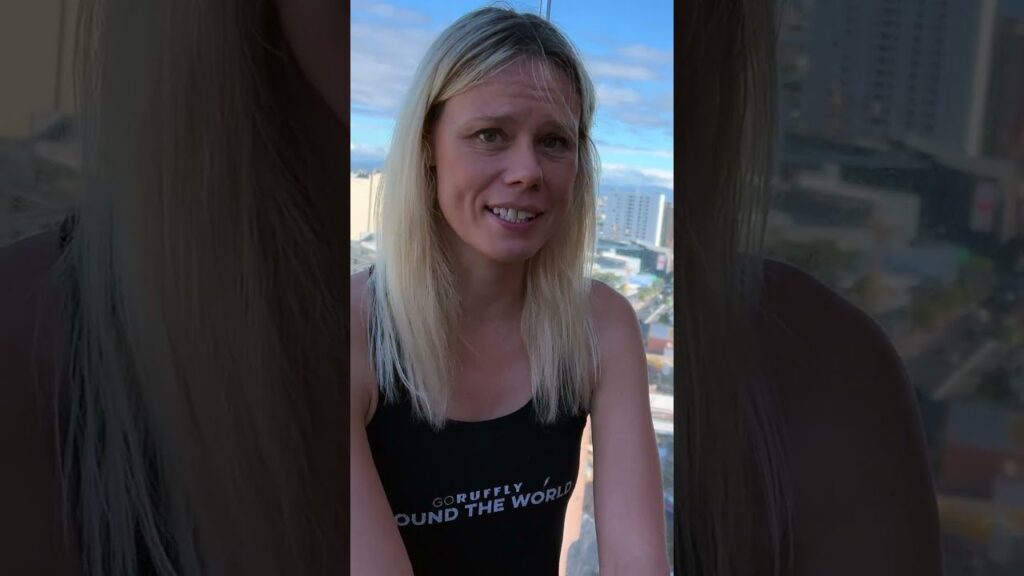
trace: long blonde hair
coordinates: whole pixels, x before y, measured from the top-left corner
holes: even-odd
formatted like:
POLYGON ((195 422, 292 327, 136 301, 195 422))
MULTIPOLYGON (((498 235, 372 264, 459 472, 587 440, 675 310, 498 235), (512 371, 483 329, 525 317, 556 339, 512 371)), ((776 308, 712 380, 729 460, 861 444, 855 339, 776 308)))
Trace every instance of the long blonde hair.
POLYGON ((680 574, 727 576, 787 573, 790 568, 789 505, 783 444, 770 390, 760 378, 756 324, 762 284, 761 245, 770 193, 776 114, 775 49, 776 25, 773 2, 693 0, 683 3, 682 76, 678 82, 681 105, 680 190, 679 261, 681 303, 682 367, 676 423, 680 457, 676 459, 680 509, 676 516, 675 553, 680 574))
POLYGON ((345 153, 343 128, 300 74, 279 26, 275 4, 269 0, 138 2, 134 0, 83 0, 80 8, 78 82, 83 135, 82 201, 72 238, 60 264, 66 298, 70 384, 59 388, 62 417, 60 452, 68 525, 75 524, 86 574, 125 576, 147 569, 159 574, 287 574, 343 570, 347 446, 335 425, 345 417, 343 345, 344 299, 330 288, 344 285, 344 238, 336 240, 314 206, 314 193, 331 194, 343 189, 336 159, 345 153), (312 126, 330 127, 314 135, 312 126))
POLYGON ((521 331, 530 359, 534 403, 542 420, 551 421, 559 412, 581 410, 589 406, 590 391, 596 373, 594 340, 589 319, 589 289, 588 268, 595 235, 595 189, 599 164, 590 132, 596 105, 594 88, 574 47, 553 25, 535 15, 499 8, 485 8, 462 17, 442 33, 429 48, 420 65, 396 123, 377 212, 378 258, 372 276, 373 312, 370 344, 379 383, 386 400, 392 400, 402 387, 409 393, 418 415, 435 426, 443 426, 453 367, 452 354, 460 318, 459 296, 442 238, 442 218, 436 206, 436 192, 427 159, 427 134, 441 106, 448 99, 482 81, 516 61, 529 58, 568 75, 580 101, 578 137, 579 162, 566 225, 527 264, 524 308, 521 331))

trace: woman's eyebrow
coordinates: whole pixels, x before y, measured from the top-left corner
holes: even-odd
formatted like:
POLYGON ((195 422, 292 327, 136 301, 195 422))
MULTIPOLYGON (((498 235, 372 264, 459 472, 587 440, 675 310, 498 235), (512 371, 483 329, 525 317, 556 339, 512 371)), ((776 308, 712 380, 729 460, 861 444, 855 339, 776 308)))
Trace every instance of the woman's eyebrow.
MULTIPOLYGON (((463 122, 463 125, 481 124, 486 123, 501 125, 515 124, 518 121, 514 114, 483 114, 469 117, 463 122)), ((555 129, 566 132, 571 135, 574 131, 574 123, 566 122, 553 118, 540 122, 538 126, 543 129, 555 129)))
POLYGON ((467 119, 467 123, 471 122, 476 123, 481 123, 483 122, 499 124, 507 124, 515 121, 515 117, 510 114, 486 114, 482 115, 471 116, 467 119))

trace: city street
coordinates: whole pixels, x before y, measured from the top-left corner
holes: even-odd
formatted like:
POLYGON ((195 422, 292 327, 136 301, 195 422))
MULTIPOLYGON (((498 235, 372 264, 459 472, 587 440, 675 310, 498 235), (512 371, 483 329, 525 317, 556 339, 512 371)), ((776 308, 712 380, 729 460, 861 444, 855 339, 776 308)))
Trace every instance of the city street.
POLYGON ((902 358, 912 383, 923 391, 931 395, 968 359, 974 356, 985 344, 984 339, 978 330, 976 321, 971 314, 963 314, 949 324, 915 355, 902 358))
POLYGON ((916 354, 904 356, 903 361, 913 385, 936 400, 946 400, 969 396, 986 374, 1006 362, 1012 348, 998 339, 999 319, 1016 315, 1016 306, 1007 304, 994 297, 985 299, 978 307, 961 313, 928 341, 916 354), (989 321, 982 321, 980 317, 986 317, 989 321))

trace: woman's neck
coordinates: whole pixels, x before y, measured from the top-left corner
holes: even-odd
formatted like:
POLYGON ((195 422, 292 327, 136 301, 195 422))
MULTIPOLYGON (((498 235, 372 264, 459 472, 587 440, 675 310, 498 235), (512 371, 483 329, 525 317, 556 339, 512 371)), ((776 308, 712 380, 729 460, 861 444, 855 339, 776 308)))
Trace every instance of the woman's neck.
POLYGON ((471 325, 482 322, 511 321, 518 322, 521 317, 525 291, 525 263, 515 263, 507 264, 493 261, 477 253, 464 245, 454 259, 454 278, 459 295, 464 321, 471 325))

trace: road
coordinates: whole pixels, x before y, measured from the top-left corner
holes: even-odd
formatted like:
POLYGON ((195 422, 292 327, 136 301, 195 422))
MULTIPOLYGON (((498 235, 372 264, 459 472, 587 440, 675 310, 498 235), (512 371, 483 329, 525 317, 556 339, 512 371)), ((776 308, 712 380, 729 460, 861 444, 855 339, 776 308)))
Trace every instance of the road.
POLYGON ((650 298, 635 309, 638 319, 645 324, 649 324, 658 320, 658 317, 668 311, 668 308, 666 295, 670 293, 667 288, 660 293, 650 298))
MULTIPOLYGON (((984 375, 1006 361, 1009 348, 998 340, 994 332, 998 327, 998 322, 980 323, 976 314, 968 312, 951 322, 918 353, 903 359, 912 383, 923 392, 937 400, 944 400, 971 395, 984 375)), ((997 301, 984 306, 990 318, 995 319, 1012 312, 1005 309, 997 301)))
POLYGON ((978 384, 982 375, 996 367, 1006 355, 1007 347, 994 340, 988 339, 951 373, 935 387, 932 393, 933 398, 937 400, 944 400, 968 395, 974 391, 978 384))
POLYGON ((937 335, 917 354, 902 358, 913 385, 930 394, 945 381, 965 360, 973 355, 983 346, 982 337, 975 329, 975 321, 970 314, 965 314, 947 325, 941 333, 937 335))

